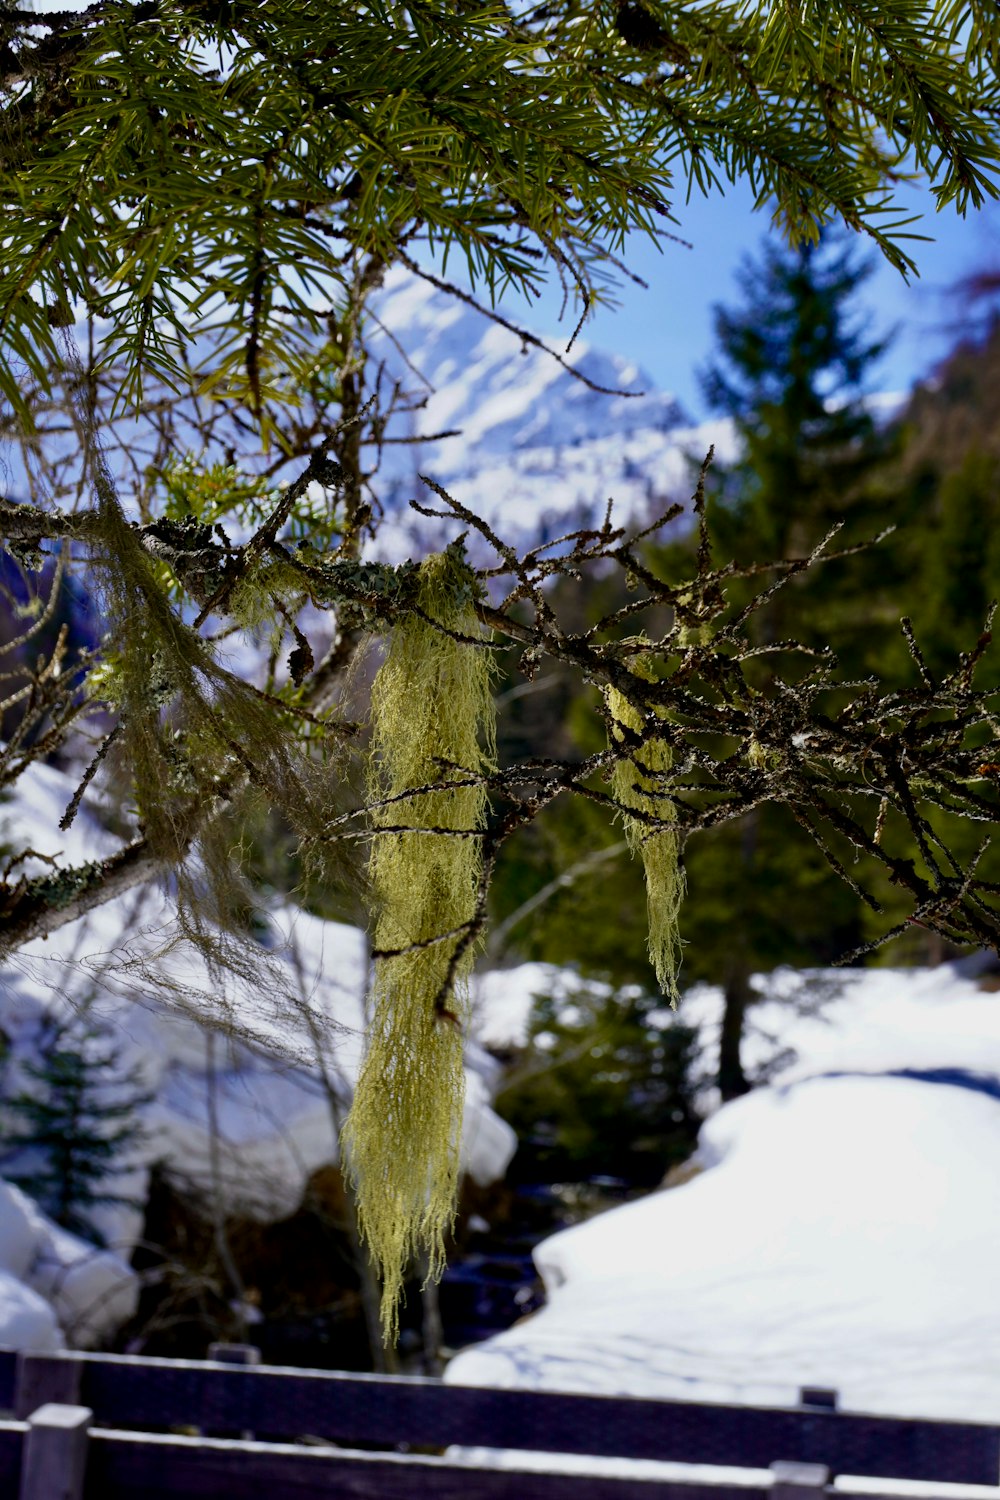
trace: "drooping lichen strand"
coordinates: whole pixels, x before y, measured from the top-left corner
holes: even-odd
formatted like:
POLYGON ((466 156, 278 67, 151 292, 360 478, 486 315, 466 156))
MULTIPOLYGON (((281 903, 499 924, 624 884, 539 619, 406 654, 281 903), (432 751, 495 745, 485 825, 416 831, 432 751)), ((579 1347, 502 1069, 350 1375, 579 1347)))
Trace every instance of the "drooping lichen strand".
POLYGON ((425 618, 409 611, 394 629, 372 692, 373 758, 372 802, 402 798, 373 810, 374 837, 369 872, 376 909, 374 940, 377 957, 371 1026, 366 1055, 344 1131, 345 1156, 356 1192, 360 1227, 383 1280, 382 1323, 387 1342, 396 1338, 402 1281, 412 1257, 425 1255, 433 1277, 443 1269, 444 1237, 454 1221, 464 1089, 462 1039, 474 945, 468 944, 454 963, 457 948, 476 910, 481 869, 481 840, 473 834, 484 824, 487 798, 482 785, 461 785, 463 778, 489 770, 496 762, 491 653, 455 640, 430 622, 469 637, 482 638, 473 607, 474 578, 458 552, 451 549, 422 563, 417 603, 425 618), (407 791, 444 780, 456 784, 407 797, 407 791))
POLYGON ((210 647, 175 611, 153 560, 121 510, 110 477, 99 467, 99 551, 96 557, 106 629, 104 692, 122 715, 116 749, 132 784, 136 816, 152 850, 174 868, 180 932, 196 944, 209 964, 245 976, 253 973, 257 954, 245 931, 245 913, 252 896, 239 864, 236 826, 249 801, 260 798, 281 809, 302 841, 303 858, 336 803, 342 768, 336 755, 321 761, 300 744, 295 720, 282 721, 271 704, 221 665, 210 647))
MULTIPOLYGON (((677 980, 682 954, 679 917, 686 887, 680 862, 681 840, 677 829, 652 826, 648 821, 622 814, 625 836, 631 850, 642 857, 647 896, 650 959, 662 990, 675 1008, 679 997, 677 980)), ((673 766, 673 749, 660 738, 650 738, 631 755, 615 764, 611 779, 612 794, 622 808, 636 808, 662 824, 676 821, 676 810, 671 799, 663 794, 664 778, 673 766)), ((619 726, 641 736, 648 728, 643 714, 618 690, 610 687, 605 694, 615 743, 620 743, 626 738, 619 726)), ((642 656, 634 658, 630 668, 635 675, 651 681, 655 676, 649 659, 642 656)))

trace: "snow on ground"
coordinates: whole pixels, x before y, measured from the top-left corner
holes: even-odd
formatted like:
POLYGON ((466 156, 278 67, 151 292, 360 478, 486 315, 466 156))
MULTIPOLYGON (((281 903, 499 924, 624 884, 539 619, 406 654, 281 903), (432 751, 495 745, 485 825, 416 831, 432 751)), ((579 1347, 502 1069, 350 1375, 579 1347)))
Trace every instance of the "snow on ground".
MULTIPOLYGON (((25 1084, 24 1063, 34 1060, 47 1018, 68 1018, 82 1009, 110 1033, 121 1050, 121 1069, 135 1069, 155 1100, 139 1112, 146 1134, 129 1171, 115 1177, 114 1192, 143 1201, 154 1163, 194 1196, 217 1193, 225 1211, 271 1222, 295 1211, 312 1172, 338 1159, 338 1134, 361 1062, 368 959, 363 933, 289 909, 274 914, 274 948, 261 953, 261 984, 220 986, 191 947, 172 946, 174 909, 162 891, 151 885, 112 902, 20 951, 7 962, 0 990, 0 1030, 9 1045, 1 1093, 25 1084)), ((67 834, 55 832, 76 783, 51 767, 33 766, 18 781, 16 798, 0 807, 0 828, 8 842, 76 865, 115 847, 85 808, 67 834)), ((462 1166, 481 1185, 502 1176, 517 1144, 513 1131, 489 1107, 497 1066, 474 1041, 466 1052, 467 1080, 462 1166)), ((38 1283, 62 1317, 61 1296, 86 1293, 84 1268, 73 1265, 64 1237, 54 1241, 38 1283)), ((92 1219, 110 1246, 126 1253, 142 1231, 142 1209, 108 1204, 94 1209, 92 1219)), ((4 1283, 0 1293, 0 1344, 21 1344, 24 1328, 33 1328, 31 1307, 4 1283)), ((36 860, 23 866, 29 877, 45 869, 36 860)), ((75 1302, 65 1332, 80 1319, 75 1302)), ((0 1272, 9 1269, 0 1249, 0 1272)))
POLYGON ((509 969, 497 969, 475 975, 472 984, 472 1002, 471 1035, 481 1045, 499 1051, 523 1046, 527 1043, 530 1019, 536 999, 549 996, 569 1004, 582 985, 579 976, 572 970, 541 962, 528 962, 509 969))
POLYGON ((29 1198, 10 1184, 0 1181, 0 1346, 44 1351, 62 1348, 67 1337, 75 1347, 90 1348, 134 1314, 138 1298, 138 1278, 124 1260, 110 1251, 98 1250, 52 1223, 29 1198))
MULTIPOLYGON (((1000 1238, 1000 1000, 949 966, 929 971, 776 972, 750 1014, 749 1069, 772 1074, 771 1082, 711 1113, 700 1133, 694 1178, 559 1233, 538 1246, 534 1255, 548 1292, 548 1306, 522 1324, 459 1354, 446 1371, 448 1381, 752 1404, 795 1405, 802 1384, 835 1387, 845 1410, 996 1422, 1000 1411, 1000 1298, 997 1293, 997 1246, 1000 1238)), ((709 1052, 717 1043, 721 996, 703 985, 684 998, 678 1018, 698 1023, 709 1052)), ((695 1477, 692 1466, 646 1466, 648 1471, 695 1477)))

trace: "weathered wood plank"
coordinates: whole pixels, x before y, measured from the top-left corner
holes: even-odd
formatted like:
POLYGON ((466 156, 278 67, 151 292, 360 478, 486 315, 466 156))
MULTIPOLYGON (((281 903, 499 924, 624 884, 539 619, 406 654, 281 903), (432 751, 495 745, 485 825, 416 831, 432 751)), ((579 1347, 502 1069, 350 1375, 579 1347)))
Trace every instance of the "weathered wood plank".
POLYGON ((15 1418, 26 1421, 30 1414, 46 1403, 56 1403, 70 1406, 79 1404, 83 1364, 78 1360, 65 1358, 59 1355, 40 1354, 24 1351, 18 1354, 16 1364, 16 1385, 13 1404, 15 1418))
POLYGON ((511 1496, 542 1500, 770 1500, 770 1486, 716 1485, 557 1473, 507 1468, 488 1469, 424 1457, 343 1452, 333 1449, 204 1440, 98 1431, 93 1434, 84 1500, 175 1500, 180 1495, 186 1500, 257 1500, 269 1485, 286 1500, 425 1500, 511 1500, 511 1496))
POLYGON ((425 1379, 366 1376, 265 1367, 250 1369, 193 1361, 67 1354, 44 1358, 79 1367, 82 1377, 78 1399, 94 1409, 101 1424, 158 1430, 184 1423, 219 1432, 251 1431, 278 1439, 310 1433, 339 1443, 444 1447, 459 1444, 766 1467, 776 1461, 824 1463, 832 1473, 992 1484, 1000 1477, 1000 1428, 968 1423, 936 1423, 823 1410, 756 1408, 452 1386, 425 1379))
POLYGON ((42 1406, 29 1417, 23 1446, 18 1500, 83 1500, 91 1411, 84 1406, 50 1403, 42 1406))
POLYGON ((17 1496, 19 1486, 23 1445, 26 1432, 25 1424, 10 1420, 0 1420, 0 1496, 17 1496))
POLYGON ((340 1443, 447 1447, 452 1444, 764 1467, 776 1461, 824 1464, 835 1474, 996 1484, 1000 1470, 1000 1429, 971 1423, 940 1423, 822 1410, 741 1407, 457 1386, 420 1378, 361 1376, 263 1367, 244 1369, 187 1361, 152 1361, 120 1356, 85 1357, 81 1397, 105 1424, 156 1429, 187 1422, 214 1431, 254 1431, 259 1436, 287 1437, 310 1433, 340 1443))
POLYGON ((0 1348, 0 1411, 13 1409, 16 1380, 17 1351, 0 1348))

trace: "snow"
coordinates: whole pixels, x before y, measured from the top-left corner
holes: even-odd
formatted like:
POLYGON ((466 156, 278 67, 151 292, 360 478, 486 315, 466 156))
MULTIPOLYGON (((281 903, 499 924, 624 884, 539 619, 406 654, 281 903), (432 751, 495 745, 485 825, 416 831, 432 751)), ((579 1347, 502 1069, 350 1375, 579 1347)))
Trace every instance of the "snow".
POLYGON ((27 1288, 7 1271, 0 1269, 0 1348, 27 1349, 38 1352, 53 1352, 63 1347, 63 1341, 54 1311, 41 1296, 27 1288))
POLYGON ((90 8, 97 0, 17 0, 16 9, 41 14, 63 11, 70 12, 83 12, 90 8))
MULTIPOLYGON (((758 983, 765 996, 749 1013, 748 1069, 772 1081, 711 1113, 700 1133, 693 1178, 553 1235, 534 1251, 550 1300, 533 1318, 456 1356, 446 1372, 449 1381, 759 1405, 795 1405, 801 1385, 834 1387, 844 1410, 993 1422, 1000 1411, 1000 1303, 995 1288, 1000 1225, 1000 999, 951 966, 928 971, 861 971, 799 974, 783 970, 758 983)), ((698 1025, 711 1068, 721 1012, 720 992, 701 985, 684 998, 677 1019, 698 1025)), ((644 1471, 694 1478, 720 1473, 703 1466, 643 1465, 644 1471)))
POLYGON ((433 526, 424 517, 415 522, 405 509, 411 497, 436 502, 421 485, 417 474, 427 473, 514 544, 553 539, 574 525, 600 523, 611 495, 619 524, 648 518, 653 500, 687 498, 693 487, 693 469, 713 440, 723 456, 735 451, 731 423, 717 423, 691 428, 672 394, 656 391, 650 378, 633 362, 591 347, 582 337, 565 356, 565 337, 544 337, 538 347, 399 267, 390 271, 376 300, 371 333, 372 351, 395 379, 425 402, 417 415, 395 417, 388 430, 390 437, 429 436, 417 449, 404 443, 385 448, 377 483, 387 514, 378 538, 379 555, 393 558, 411 555, 415 525, 425 547, 431 544, 433 526), (586 376, 600 391, 583 383, 572 372, 586 376), (405 362, 392 337, 407 349, 405 362))
POLYGON ((64 1347, 64 1334, 76 1347, 87 1348, 97 1344, 134 1313, 138 1298, 138 1277, 118 1255, 96 1249, 52 1223, 28 1197, 11 1184, 0 1180, 0 1347, 45 1351, 64 1347))
POLYGON ((567 1001, 570 994, 579 991, 581 981, 573 971, 550 964, 531 961, 506 970, 493 970, 477 974, 473 979, 471 1035, 483 1046, 501 1050, 526 1045, 532 1010, 537 997, 550 996, 567 1001))
MULTIPOLYGON (((338 1160, 338 1135, 362 1058, 368 955, 362 932, 291 908, 272 912, 273 950, 260 950, 262 984, 218 983, 194 949, 176 944, 172 902, 152 884, 109 903, 17 953, 8 962, 0 998, 0 1026, 9 1043, 3 1092, 25 1083, 24 1064, 35 1059, 46 1019, 65 1019, 82 1010, 109 1031, 120 1050, 123 1070, 135 1068, 154 1100, 138 1112, 145 1132, 130 1170, 114 1178, 114 1192, 144 1201, 154 1163, 195 1198, 217 1195, 224 1211, 268 1222, 295 1212, 313 1172, 338 1160)), ((122 1313, 127 1300, 111 1275, 112 1264, 88 1247, 78 1256, 61 1230, 25 1247, 15 1221, 0 1213, 0 1267, 22 1280, 32 1262, 30 1284, 51 1300, 67 1337, 85 1343, 98 1335, 82 1314, 100 1295, 104 1300, 103 1328, 122 1313)), ((102 830, 88 801, 68 834, 55 831, 76 783, 53 767, 34 765, 18 781, 15 797, 0 810, 0 828, 11 847, 31 847, 68 865, 99 857, 117 842, 102 830)), ((503 1176, 517 1143, 513 1131, 489 1107, 498 1066, 473 1040, 467 1047, 467 1084, 462 1149, 462 1167, 481 1185, 503 1176)), ((102 1204, 91 1217, 111 1248, 126 1255, 142 1232, 142 1208, 102 1204)), ((25 874, 40 873, 46 866, 29 860, 25 874)))
POLYGON ((48 1301, 68 1342, 76 1348, 96 1347, 130 1318, 137 1309, 139 1284, 136 1274, 121 1256, 111 1251, 98 1249, 48 1221, 40 1212, 37 1216, 46 1226, 39 1240, 28 1285, 48 1301))

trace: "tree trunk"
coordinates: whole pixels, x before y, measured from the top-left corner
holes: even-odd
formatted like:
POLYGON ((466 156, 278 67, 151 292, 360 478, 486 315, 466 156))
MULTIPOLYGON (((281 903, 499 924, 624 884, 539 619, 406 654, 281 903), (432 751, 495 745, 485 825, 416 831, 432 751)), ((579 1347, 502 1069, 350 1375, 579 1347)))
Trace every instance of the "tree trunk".
POLYGON ((742 963, 729 970, 724 991, 724 1005, 720 1036, 719 1067, 716 1082, 724 1103, 749 1092, 751 1088, 743 1070, 741 1055, 741 1047, 746 1009, 752 998, 748 973, 742 963))
POLYGON ((421 1293, 422 1325, 422 1367, 424 1376, 440 1377, 443 1367, 441 1352, 443 1341, 443 1331, 441 1319, 438 1283, 430 1275, 430 1269, 427 1257, 423 1255, 421 1267, 423 1282, 421 1293))
MULTIPOLYGON (((735 932, 727 966, 724 988, 724 1006, 720 1036, 719 1066, 717 1082, 723 1103, 748 1093, 751 1087, 743 1071, 741 1049, 746 1010, 753 997, 750 984, 749 946, 744 929, 735 932)), ((753 885, 758 844, 759 821, 757 811, 752 811, 742 820, 739 856, 743 882, 748 890, 753 885)), ((741 921, 745 924, 752 920, 751 913, 744 912, 741 921)))

